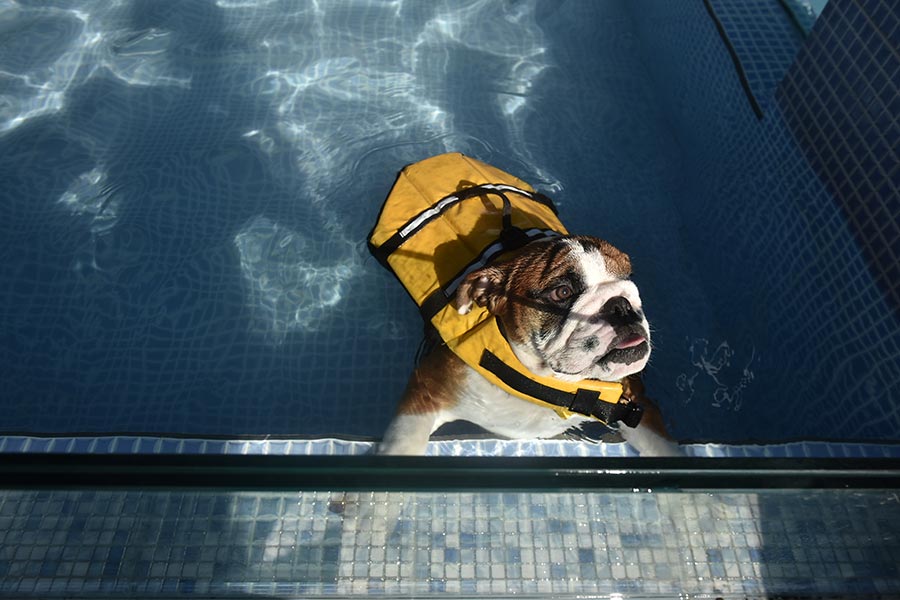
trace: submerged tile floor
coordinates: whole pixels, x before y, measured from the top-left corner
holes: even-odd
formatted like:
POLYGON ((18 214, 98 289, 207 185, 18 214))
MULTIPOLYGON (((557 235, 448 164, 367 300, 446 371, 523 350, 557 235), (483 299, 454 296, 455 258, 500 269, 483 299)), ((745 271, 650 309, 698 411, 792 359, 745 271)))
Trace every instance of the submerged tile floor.
POLYGON ((900 592, 900 500, 894 492, 858 492, 836 491, 743 493, 366 493, 356 497, 345 515, 334 512, 334 493, 117 492, 8 491, 0 494, 0 595, 10 597, 89 596, 297 596, 399 595, 620 594, 627 596, 702 594, 745 596, 779 594, 888 594, 900 592))

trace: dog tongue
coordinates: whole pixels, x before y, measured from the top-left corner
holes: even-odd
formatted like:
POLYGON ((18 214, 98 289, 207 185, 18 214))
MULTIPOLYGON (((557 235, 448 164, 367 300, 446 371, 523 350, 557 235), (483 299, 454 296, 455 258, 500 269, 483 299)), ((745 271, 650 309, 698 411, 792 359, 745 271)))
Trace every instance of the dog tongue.
POLYGON ((636 346, 644 342, 645 341, 644 337, 640 335, 635 334, 625 338, 614 347, 617 349, 624 349, 636 346))

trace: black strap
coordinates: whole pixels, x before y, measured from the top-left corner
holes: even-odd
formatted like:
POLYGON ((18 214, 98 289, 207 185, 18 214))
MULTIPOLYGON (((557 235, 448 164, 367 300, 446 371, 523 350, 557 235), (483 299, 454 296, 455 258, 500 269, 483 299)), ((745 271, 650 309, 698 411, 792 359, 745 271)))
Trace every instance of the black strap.
POLYGON ((522 228, 517 227, 512 224, 512 209, 510 200, 503 192, 497 192, 501 197, 503 202, 502 227, 500 237, 500 241, 503 247, 504 251, 509 252, 521 248, 530 242, 529 237, 522 228))
POLYGON ((610 418, 612 419, 608 423, 622 422, 629 427, 633 428, 637 427, 641 420, 644 411, 643 407, 633 401, 625 399, 620 399, 620 401, 614 406, 610 418))
POLYGON ((444 345, 442 338, 434 326, 427 320, 424 324, 423 338, 417 350, 414 361, 414 365, 418 367, 423 359, 430 354, 439 346, 444 345))
POLYGON ((427 323, 431 323, 431 320, 450 302, 446 292, 443 288, 438 288, 425 299, 420 307, 420 313, 423 319, 427 323))
POLYGON ((641 420, 643 409, 635 403, 626 399, 621 399, 615 404, 601 400, 598 392, 582 389, 573 394, 534 381, 501 361, 496 355, 484 349, 479 365, 494 375, 509 387, 522 394, 569 410, 576 413, 595 418, 610 426, 620 421, 630 427, 636 427, 641 420))

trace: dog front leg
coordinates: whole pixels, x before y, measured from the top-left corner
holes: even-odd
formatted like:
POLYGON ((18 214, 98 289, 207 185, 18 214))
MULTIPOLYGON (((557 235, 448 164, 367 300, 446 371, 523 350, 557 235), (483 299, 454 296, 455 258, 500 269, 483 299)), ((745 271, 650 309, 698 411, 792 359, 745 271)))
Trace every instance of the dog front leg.
POLYGON ((679 445, 647 425, 639 424, 635 429, 623 424, 619 424, 618 431, 626 441, 630 445, 642 456, 664 457, 669 456, 684 456, 683 452, 679 445))
POLYGON ((423 358, 419 366, 413 371, 395 417, 389 426, 376 452, 385 455, 421 455, 425 452, 430 435, 447 420, 448 411, 454 406, 458 395, 457 387, 464 378, 465 364, 445 346, 440 346, 423 358))
POLYGON ((437 413, 431 412, 429 413, 401 413, 395 416, 384 435, 383 439, 377 448, 377 454, 384 455, 424 455, 430 435, 436 429, 438 424, 437 413))
POLYGON ((667 432, 660 409, 654 401, 646 395, 645 388, 639 373, 625 378, 622 382, 625 396, 638 403, 645 411, 642 419, 635 429, 622 424, 618 427, 618 431, 627 442, 643 456, 683 456, 684 452, 667 432))

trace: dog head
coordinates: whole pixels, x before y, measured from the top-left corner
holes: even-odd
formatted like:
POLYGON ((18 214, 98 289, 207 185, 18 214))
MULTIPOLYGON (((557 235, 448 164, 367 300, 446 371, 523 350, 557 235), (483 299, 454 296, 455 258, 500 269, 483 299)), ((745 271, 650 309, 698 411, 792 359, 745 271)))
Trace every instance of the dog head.
POLYGON ((587 379, 614 381, 642 370, 649 360, 650 350, 649 325, 643 313, 641 299, 636 285, 629 279, 631 268, 629 257, 607 242, 593 237, 575 236, 530 243, 513 256, 469 274, 457 289, 455 305, 461 314, 469 313, 474 302, 496 316, 518 359, 534 373, 568 381, 587 379))

